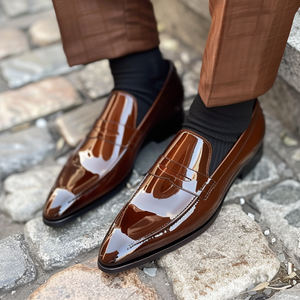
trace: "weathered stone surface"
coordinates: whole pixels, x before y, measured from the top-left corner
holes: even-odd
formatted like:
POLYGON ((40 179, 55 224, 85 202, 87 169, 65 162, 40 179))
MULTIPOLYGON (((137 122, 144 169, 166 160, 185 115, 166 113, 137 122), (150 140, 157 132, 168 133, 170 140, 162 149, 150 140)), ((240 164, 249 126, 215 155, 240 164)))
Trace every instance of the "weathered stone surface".
POLYGON ((57 111, 65 109, 81 103, 81 100, 72 86, 68 81, 61 77, 54 78, 51 78, 35 83, 28 85, 17 90, 7 91, 1 94, 0 95, 0 109, 1 113, 0 126, 0 131, 21 123, 29 121, 48 115, 57 111))
POLYGON ((197 14, 202 15, 207 19, 210 20, 211 16, 210 17, 209 5, 209 1, 207 0, 179 0, 184 3, 189 7, 194 10, 197 14))
POLYGON ((290 34, 288 40, 284 55, 279 69, 279 75, 297 90, 300 92, 300 41, 299 37, 300 33, 300 9, 296 14, 290 34))
MULTIPOLYGON (((12 222, 12 221, 9 217, 4 214, 0 212, 0 229, 1 227, 0 234, 0 240, 8 237, 14 234, 18 234, 23 232, 23 230, 24 224, 12 222)), ((0 195, 0 202, 2 200, 0 195)))
POLYGON ((246 197, 254 193, 257 193, 266 188, 272 185, 277 182, 280 178, 277 171, 276 167, 273 162, 269 159, 264 156, 257 165, 243 180, 237 179, 230 189, 227 195, 226 200, 231 200, 237 197, 246 197))
POLYGON ((282 291, 281 291, 269 299, 272 300, 300 300, 300 284, 299 284, 294 287, 290 289, 282 291))
POLYGON ((0 6, 0 24, 4 23, 6 20, 7 19, 5 14, 2 8, 0 6))
POLYGON ((33 81, 37 81, 43 78, 51 76, 55 76, 68 73, 74 70, 79 68, 79 66, 71 67, 68 66, 66 58, 61 45, 57 44, 37 49, 23 54, 17 57, 12 58, 4 60, 1 63, 2 73, 11 88, 16 88, 33 81))
POLYGON ((16 0, 12 1, 8 0, 1 0, 2 7, 9 16, 13 17, 26 13, 30 12, 30 13, 46 9, 52 8, 52 5, 51 0, 16 0))
POLYGON ((260 97, 260 101, 264 110, 266 110, 271 113, 279 119, 283 121, 289 128, 300 135, 300 103, 299 101, 300 97, 300 93, 293 87, 278 75, 273 86, 267 93, 260 97), (285 100, 284 105, 282 105, 282 100, 283 96, 285 100))
POLYGON ((47 129, 32 127, 32 128, 8 135, 0 136, 0 173, 3 178, 13 173, 19 172, 23 171, 26 167, 32 166, 42 161, 44 158, 53 153, 55 145, 47 129))
POLYGON ((56 42, 60 40, 60 33, 57 22, 55 16, 50 16, 50 17, 39 20, 33 23, 30 28, 29 31, 30 36, 33 43, 42 46, 50 44, 56 42))
POLYGON ((198 6, 198 11, 191 7, 191 5, 187 6, 187 2, 192 2, 189 0, 185 0, 184 4, 182 0, 152 0, 155 9, 156 17, 160 25, 162 23, 167 31, 177 37, 192 48, 197 50, 199 59, 203 53, 209 30, 210 26, 210 22, 204 15, 197 12, 200 10, 207 11, 207 7, 203 8, 198 6))
MULTIPOLYGON (((300 161, 294 160, 294 156, 295 152, 300 146, 296 146, 290 147, 283 143, 282 137, 287 136, 291 137, 295 140, 295 136, 285 127, 276 119, 272 116, 266 111, 264 111, 266 123, 266 134, 264 140, 264 144, 266 149, 274 154, 283 162, 287 164, 287 169, 289 169, 295 174, 300 173, 300 161)), ((292 176, 287 176, 290 177, 292 176)))
POLYGON ((271 280, 276 274, 279 268, 279 262, 275 255, 269 248, 266 240, 257 224, 250 219, 237 205, 229 205, 224 206, 219 216, 211 227, 199 237, 187 245, 180 248, 168 254, 158 261, 161 266, 165 267, 169 278, 172 280, 175 293, 179 299, 220 300, 231 299, 239 294, 252 284, 255 285, 261 282, 271 280))
POLYGON ((17 234, 4 239, 0 240, 0 290, 8 290, 28 283, 34 280, 36 276, 36 272, 33 263, 23 242, 23 236, 17 234))
POLYGON ((12 28, 10 29, 4 29, 0 30, 0 38, 1 42, 0 47, 0 60, 8 56, 12 55, 19 54, 26 51, 29 47, 27 39, 25 35, 22 31, 17 29, 12 28))
POLYGON ((109 65, 108 60, 103 60, 89 64, 80 72, 79 76, 86 90, 89 97, 93 99, 98 98, 111 92, 113 88, 114 84, 109 65))
POLYGON ((200 78, 200 74, 202 63, 202 61, 198 61, 198 62, 194 64, 192 71, 187 72, 183 75, 183 79, 182 79, 184 87, 185 99, 187 98, 194 97, 198 94, 198 87, 200 78))
POLYGON ((133 191, 132 190, 124 189, 123 191, 98 208, 86 214, 63 227, 59 228, 51 228, 43 224, 42 218, 36 218, 26 223, 24 230, 25 238, 28 243, 30 248, 45 270, 50 270, 58 267, 62 267, 81 253, 87 252, 99 246, 107 231, 110 224, 126 202, 128 201, 133 191))
POLYGON ((14 174, 8 177, 4 182, 4 189, 6 193, 6 197, 0 201, 0 209, 5 213, 11 217, 13 221, 20 222, 25 222, 42 214, 42 210, 49 192, 61 169, 61 166, 56 165, 30 170, 20 174, 14 174))
POLYGON ((0 94, 5 91, 9 90, 9 88, 6 81, 3 79, 2 74, 0 74, 0 94))
POLYGON ((96 258, 94 260, 85 264, 78 264, 56 274, 29 296, 28 300, 41 299, 53 300, 70 298, 72 299, 76 299, 123 300, 127 299, 134 300, 152 300, 159 299, 159 297, 153 288, 148 287, 140 281, 135 269, 114 275, 109 275, 102 272, 96 267, 96 258))
POLYGON ((55 120, 55 124, 58 130, 62 135, 70 146, 75 147, 82 138, 84 138, 94 123, 101 113, 106 103, 106 98, 98 101, 82 106, 74 110, 59 117, 55 120))
POLYGON ((252 200, 254 204, 256 204, 261 214, 261 220, 269 227, 271 232, 277 236, 282 242, 286 252, 293 260, 293 262, 299 269, 300 265, 299 261, 300 257, 300 226, 299 222, 300 214, 300 183, 293 180, 286 180, 260 194, 256 195, 252 200))
MULTIPOLYGON (((55 14, 54 10, 45 10, 47 11, 42 11, 32 14, 27 14, 19 16, 16 18, 7 18, 4 23, 0 24, 3 29, 6 28, 17 28, 21 29, 26 30, 36 21, 41 19, 49 17, 50 15, 54 16, 55 14)), ((0 10, 1 12, 1 7, 0 10)), ((0 22, 1 23, 1 19, 0 22)))

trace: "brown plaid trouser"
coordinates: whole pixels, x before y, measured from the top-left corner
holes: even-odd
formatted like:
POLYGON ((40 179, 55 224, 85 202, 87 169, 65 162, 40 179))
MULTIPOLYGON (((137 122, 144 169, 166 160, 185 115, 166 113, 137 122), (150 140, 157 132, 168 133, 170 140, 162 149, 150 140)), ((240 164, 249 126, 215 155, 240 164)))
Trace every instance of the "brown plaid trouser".
MULTIPOLYGON (((199 87, 199 93, 207 107, 231 104, 255 98, 263 94, 273 85, 284 51, 294 16, 300 5, 300 0, 209 0, 212 23, 204 54, 199 87)), ((159 45, 159 41, 155 18, 152 5, 149 0, 53 0, 54 5, 62 37, 63 45, 68 61, 70 65, 84 64, 106 58, 110 59, 132 53, 151 49, 159 45)))

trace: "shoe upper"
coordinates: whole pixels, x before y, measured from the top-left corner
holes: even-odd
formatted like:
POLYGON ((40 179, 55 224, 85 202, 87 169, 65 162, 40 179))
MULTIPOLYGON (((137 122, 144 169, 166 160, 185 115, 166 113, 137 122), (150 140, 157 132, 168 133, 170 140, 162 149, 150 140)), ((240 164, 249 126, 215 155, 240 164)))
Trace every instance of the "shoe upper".
POLYGON ((133 97, 126 93, 120 92, 113 92, 102 115, 94 124, 92 129, 67 162, 57 180, 49 196, 44 209, 44 216, 48 219, 55 219, 67 213, 71 213, 79 209, 86 204, 86 197, 93 198, 93 192, 99 198, 109 190, 111 185, 110 178, 106 178, 108 173, 114 172, 114 180, 116 184, 122 181, 125 173, 131 171, 130 158, 133 139, 137 133, 136 130, 137 106, 136 101, 133 97), (98 184, 101 184, 101 190, 96 189, 98 184))
POLYGON ((49 195, 44 208, 44 219, 52 221, 61 220, 86 207, 91 203, 107 194, 120 184, 131 172, 135 158, 142 144, 150 130, 165 118, 171 116, 181 109, 182 103, 182 87, 173 64, 170 63, 170 69, 164 87, 147 114, 140 124, 136 127, 136 122, 138 109, 136 99, 128 93, 120 91, 113 91, 111 94, 103 111, 86 137, 78 146, 70 157, 57 179, 49 195), (175 105, 172 107, 168 99, 175 98, 175 105), (167 106, 171 106, 166 112, 166 114, 161 114, 161 110, 166 110, 167 106), (176 92, 178 96, 174 95, 176 92))
POLYGON ((165 247, 182 238, 205 225, 209 221, 220 206, 230 186, 241 170, 252 158, 262 143, 264 132, 264 118, 257 100, 250 126, 241 136, 213 174, 209 177, 209 166, 212 154, 212 148, 208 141, 200 136, 188 130, 181 130, 150 170, 130 200, 121 211, 113 223, 102 244, 99 254, 99 263, 104 266, 110 268, 118 267, 159 251, 165 247))

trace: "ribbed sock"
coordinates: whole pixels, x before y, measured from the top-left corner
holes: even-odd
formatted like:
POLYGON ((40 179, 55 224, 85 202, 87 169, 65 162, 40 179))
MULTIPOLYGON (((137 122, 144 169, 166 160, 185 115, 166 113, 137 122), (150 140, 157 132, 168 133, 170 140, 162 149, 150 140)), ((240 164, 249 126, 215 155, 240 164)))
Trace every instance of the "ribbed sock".
POLYGON ((204 104, 199 94, 198 94, 194 100, 189 111, 189 113, 182 127, 197 133, 208 140, 212 147, 212 157, 209 170, 209 174, 211 175, 225 157, 242 133, 247 129, 250 124, 255 100, 251 100, 231 105, 207 108, 204 104))
POLYGON ((169 63, 161 57, 162 55, 158 47, 151 50, 132 54, 118 58, 109 60, 111 70, 114 80, 114 90, 121 90, 130 93, 137 99, 138 105, 138 112, 137 125, 139 124, 148 111, 152 104, 155 100, 163 85, 169 69, 169 63))

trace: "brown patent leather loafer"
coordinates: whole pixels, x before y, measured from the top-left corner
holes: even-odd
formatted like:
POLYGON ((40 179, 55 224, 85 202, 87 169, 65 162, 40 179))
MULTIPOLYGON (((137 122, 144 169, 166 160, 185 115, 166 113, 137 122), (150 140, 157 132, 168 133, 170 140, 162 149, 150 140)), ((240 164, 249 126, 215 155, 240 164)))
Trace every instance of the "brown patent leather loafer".
POLYGON ((43 219, 45 224, 54 227, 60 226, 98 205, 110 197, 120 189, 127 180, 132 170, 135 158, 141 148, 146 142, 151 140, 160 141, 180 130, 183 119, 182 103, 183 99, 183 87, 172 63, 170 62, 169 72, 164 85, 152 106, 140 124, 136 127, 136 122, 138 109, 136 99, 131 95, 125 92, 117 91, 112 92, 102 113, 87 136, 77 147, 60 173, 49 195, 44 208, 43 219))
POLYGON ((207 140, 188 130, 181 130, 150 170, 130 200, 121 211, 113 223, 104 240, 99 252, 98 265, 101 270, 108 273, 120 272, 152 260, 185 244, 206 230, 215 220, 221 208, 224 199, 232 183, 238 176, 243 177, 255 166, 262 156, 262 145, 265 128, 264 117, 258 101, 256 101, 251 123, 247 130, 243 133, 227 155, 210 177, 208 172, 212 153, 212 147, 207 140))

